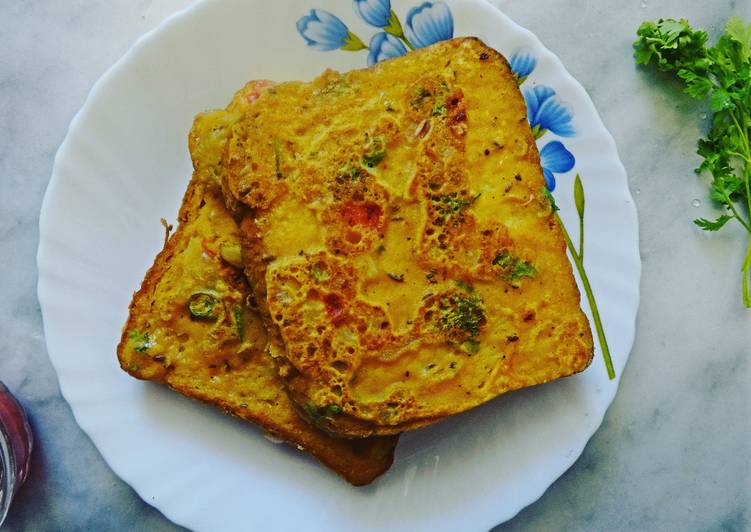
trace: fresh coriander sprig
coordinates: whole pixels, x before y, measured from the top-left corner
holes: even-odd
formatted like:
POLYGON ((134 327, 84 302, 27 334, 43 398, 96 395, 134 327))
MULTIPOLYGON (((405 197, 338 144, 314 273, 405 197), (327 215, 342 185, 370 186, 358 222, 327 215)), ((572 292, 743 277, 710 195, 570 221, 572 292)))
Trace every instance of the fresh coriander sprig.
POLYGON ((608 376, 610 380, 615 379, 615 372, 607 340, 597 304, 584 264, 584 230, 585 196, 582 182, 579 174, 577 173, 574 184, 574 199, 579 221, 579 249, 577 250, 565 226, 558 213, 559 209, 551 193, 543 187, 542 192, 550 202, 554 217, 562 231, 567 248, 574 262, 585 292, 592 315, 608 376))
MULTIPOLYGON (((708 98, 713 115, 710 130, 705 138, 699 139, 697 152, 704 160, 696 170, 697 174, 706 171, 711 174, 710 197, 727 211, 714 220, 700 218, 693 222, 705 231, 717 231, 734 219, 751 235, 751 26, 738 17, 731 17, 725 28, 725 32, 714 47, 706 47, 707 35, 703 30, 693 30, 686 20, 661 19, 655 22, 644 22, 637 30, 638 39, 634 43, 636 64, 654 65, 660 70, 676 74, 685 84, 684 92, 697 99, 708 98)), ((748 279, 751 274, 751 237, 742 266, 742 292, 744 305, 751 308, 751 287, 748 279)))

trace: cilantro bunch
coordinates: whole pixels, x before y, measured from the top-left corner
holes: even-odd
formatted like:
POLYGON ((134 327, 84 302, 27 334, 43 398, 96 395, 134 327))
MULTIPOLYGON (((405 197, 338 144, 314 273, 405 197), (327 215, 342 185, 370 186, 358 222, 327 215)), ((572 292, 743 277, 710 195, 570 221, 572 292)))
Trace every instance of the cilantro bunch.
MULTIPOLYGON (((697 153, 704 159, 696 173, 707 171, 711 174, 710 197, 724 207, 725 213, 714 220, 698 219, 693 222, 705 231, 717 231, 733 219, 742 225, 751 236, 751 149, 750 145, 751 115, 751 22, 747 25, 738 17, 732 17, 726 25, 725 32, 714 47, 707 47, 707 34, 702 30, 693 30, 686 20, 661 19, 656 22, 644 22, 637 30, 638 39, 634 43, 636 64, 655 65, 659 70, 674 73, 685 83, 684 92, 697 99, 708 98, 713 115, 710 129, 706 137, 699 140, 697 153)), ((751 238, 742 268, 743 275, 742 292, 744 305, 751 308, 751 288, 749 284, 751 265, 751 238)))

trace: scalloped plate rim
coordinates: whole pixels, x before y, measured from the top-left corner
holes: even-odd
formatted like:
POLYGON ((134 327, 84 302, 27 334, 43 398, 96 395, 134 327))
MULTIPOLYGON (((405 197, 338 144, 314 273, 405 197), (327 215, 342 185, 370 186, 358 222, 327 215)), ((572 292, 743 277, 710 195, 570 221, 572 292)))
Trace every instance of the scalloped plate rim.
MULTIPOLYGON (((499 509, 492 517, 489 512, 481 522, 478 518, 474 523, 478 529, 492 527, 511 519, 522 510, 539 499, 555 481, 569 469, 581 455, 586 445, 602 423, 605 415, 616 394, 620 377, 628 358, 635 336, 635 320, 639 305, 639 286, 641 275, 641 263, 638 247, 638 220, 636 208, 627 185, 627 173, 620 160, 615 141, 604 125, 598 112, 585 89, 567 70, 559 58, 543 44, 535 34, 514 22, 498 8, 486 0, 463 0, 467 3, 475 3, 493 11, 494 16, 499 17, 542 50, 555 65, 565 81, 578 89, 593 113, 597 136, 604 138, 615 156, 613 163, 624 176, 623 191, 630 202, 631 218, 628 233, 635 235, 631 252, 636 256, 635 268, 636 292, 633 296, 633 321, 628 323, 628 347, 622 360, 615 360, 617 375, 614 386, 604 393, 605 407, 599 415, 592 418, 588 435, 549 480, 542 480, 518 508, 511 508, 504 512, 499 509)), ((65 137, 55 155, 51 177, 43 198, 39 220, 40 239, 37 255, 37 265, 39 273, 37 292, 42 310, 43 326, 46 333, 50 312, 45 312, 53 298, 47 278, 44 274, 49 260, 48 240, 54 232, 48 218, 49 206, 60 184, 56 178, 61 162, 69 155, 71 139, 82 126, 86 118, 92 101, 96 99, 101 88, 111 81, 114 74, 155 41, 163 30, 179 23, 187 16, 198 16, 200 10, 223 0, 195 0, 194 2, 170 15, 154 28, 139 37, 123 56, 105 71, 92 87, 80 109, 72 119, 65 137)), ((147 502, 140 485, 140 478, 101 446, 100 427, 80 411, 73 400, 71 381, 64 379, 66 368, 63 358, 58 356, 57 348, 47 343, 50 360, 58 375, 61 394, 70 405, 75 420, 96 446, 105 461, 120 478, 132 487, 147 502)), ((167 518, 179 525, 190 527, 191 523, 181 518, 177 508, 181 503, 162 499, 156 506, 167 518)))

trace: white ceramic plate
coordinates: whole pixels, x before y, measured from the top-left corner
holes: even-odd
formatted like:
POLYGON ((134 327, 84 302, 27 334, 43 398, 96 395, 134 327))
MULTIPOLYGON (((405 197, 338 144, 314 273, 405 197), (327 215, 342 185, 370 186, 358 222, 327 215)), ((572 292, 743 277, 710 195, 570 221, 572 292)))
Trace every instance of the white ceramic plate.
MULTIPOLYGON (((370 487, 355 489, 304 455, 263 439, 261 431, 156 386, 135 381, 120 370, 114 353, 130 298, 163 242, 159 217, 174 218, 191 169, 185 138, 195 112, 223 105, 247 79, 310 79, 327 67, 343 70, 366 66, 369 51, 321 51, 307 45, 303 35, 320 47, 340 45, 349 30, 372 48, 372 60, 400 52, 404 40, 379 36, 386 0, 366 0, 359 15, 349 1, 323 0, 287 1, 215 0, 202 2, 174 16, 141 40, 97 82, 59 151, 41 213, 38 288, 50 357, 57 370, 62 391, 79 422, 116 473, 174 522, 199 530, 386 530, 485 530, 511 517, 536 499, 575 461, 598 426, 617 389, 617 380, 608 380, 598 348, 593 365, 581 375, 505 396, 470 412, 402 437, 393 468, 370 487), (338 16, 337 21, 311 8, 323 9, 338 16)), ((581 173, 587 196, 586 265, 598 299, 618 376, 624 367, 633 339, 640 271, 635 208, 613 142, 586 93, 536 37, 481 0, 447 0, 447 5, 425 5, 416 0, 394 0, 391 5, 413 45, 448 36, 477 35, 513 60, 518 71, 536 65, 521 88, 538 96, 532 118, 550 130, 538 140, 546 161, 559 183, 554 193, 568 228, 577 227, 572 193, 574 173, 581 173), (539 86, 554 88, 555 96, 539 86)))

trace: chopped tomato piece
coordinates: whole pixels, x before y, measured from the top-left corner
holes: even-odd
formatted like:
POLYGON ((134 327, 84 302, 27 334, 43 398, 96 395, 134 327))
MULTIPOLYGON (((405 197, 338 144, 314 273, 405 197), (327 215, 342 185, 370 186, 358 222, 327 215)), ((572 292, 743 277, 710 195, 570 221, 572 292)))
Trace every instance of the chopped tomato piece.
POLYGON ((249 103, 252 103, 259 98, 264 89, 274 85, 275 82, 268 80, 260 80, 255 82, 252 90, 245 96, 249 103))
POLYGON ((345 204, 342 213, 345 222, 350 226, 362 226, 373 229, 377 228, 381 225, 383 212, 380 206, 373 202, 350 202, 345 204))
POLYGON ((325 295, 323 299, 325 304, 326 311, 328 315, 335 324, 343 318, 345 307, 345 302, 343 298, 336 294, 330 293, 325 295))

